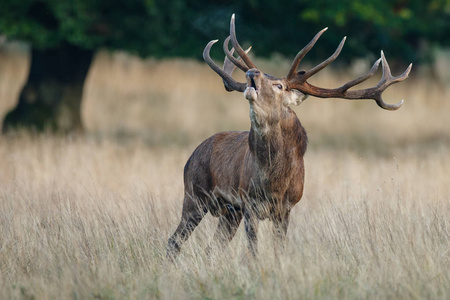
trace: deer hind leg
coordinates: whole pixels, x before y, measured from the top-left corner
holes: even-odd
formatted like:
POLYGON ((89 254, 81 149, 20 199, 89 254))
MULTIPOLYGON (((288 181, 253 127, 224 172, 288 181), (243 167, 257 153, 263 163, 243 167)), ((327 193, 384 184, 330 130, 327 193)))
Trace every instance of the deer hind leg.
MULTIPOLYGON (((230 204, 227 204, 225 213, 219 217, 219 222, 215 233, 212 242, 217 243, 218 246, 222 247, 227 245, 233 239, 242 219, 242 210, 239 208, 237 208, 230 204)), ((212 248, 211 244, 206 248, 205 253, 209 254, 212 248)))
POLYGON ((207 211, 205 206, 200 201, 195 198, 186 195, 184 199, 181 220, 179 225, 172 236, 168 239, 167 257, 174 258, 179 254, 182 244, 186 241, 205 215, 207 211))

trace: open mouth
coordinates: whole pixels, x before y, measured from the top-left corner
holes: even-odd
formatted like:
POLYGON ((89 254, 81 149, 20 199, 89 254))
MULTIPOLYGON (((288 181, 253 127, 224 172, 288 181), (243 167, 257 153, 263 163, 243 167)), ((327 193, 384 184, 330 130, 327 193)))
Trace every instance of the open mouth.
POLYGON ((255 101, 258 97, 258 94, 259 90, 257 85, 253 77, 247 77, 247 87, 245 91, 244 90, 244 95, 247 100, 255 101))
POLYGON ((253 77, 247 77, 247 88, 252 88, 256 91, 260 90, 259 89, 259 88, 256 83, 255 78, 255 77, 251 76, 253 77))
POLYGON ((254 80, 254 78, 249 78, 250 80, 249 84, 248 82, 248 87, 251 87, 255 89, 256 90, 258 90, 257 86, 254 80))

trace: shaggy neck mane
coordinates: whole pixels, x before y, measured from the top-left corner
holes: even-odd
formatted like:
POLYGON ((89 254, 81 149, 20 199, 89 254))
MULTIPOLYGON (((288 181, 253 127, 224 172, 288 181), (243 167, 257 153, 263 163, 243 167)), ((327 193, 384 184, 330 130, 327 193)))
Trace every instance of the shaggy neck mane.
POLYGON ((281 169, 291 162, 289 158, 299 157, 303 157, 307 146, 307 135, 295 113, 289 107, 285 113, 276 124, 271 124, 268 128, 268 130, 255 130, 255 124, 252 123, 249 136, 249 145, 251 153, 255 156, 260 166, 260 167, 272 169, 272 168, 281 169))

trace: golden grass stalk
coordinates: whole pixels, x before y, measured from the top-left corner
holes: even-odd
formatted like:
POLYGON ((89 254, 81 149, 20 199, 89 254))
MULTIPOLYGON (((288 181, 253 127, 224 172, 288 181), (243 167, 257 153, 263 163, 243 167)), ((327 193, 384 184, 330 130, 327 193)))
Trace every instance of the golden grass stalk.
MULTIPOLYGON (((183 165, 200 140, 219 130, 246 130, 249 126, 247 105, 241 94, 223 92, 220 80, 202 64, 190 61, 140 61, 122 54, 111 56, 99 54, 87 81, 83 115, 89 133, 84 136, 59 137, 21 133, 0 138, 0 290, 3 298, 67 299, 119 298, 144 299, 216 299, 243 298, 248 299, 361 298, 386 299, 446 299, 450 297, 450 157, 447 115, 449 105, 443 98, 445 94, 423 78, 414 77, 395 87, 384 97, 395 102, 404 97, 405 105, 395 113, 380 110, 374 103, 352 103, 344 101, 309 99, 296 110, 311 139, 306 158, 306 177, 305 196, 292 212, 286 252, 278 258, 274 255, 269 222, 263 222, 259 235, 261 250, 256 261, 249 260, 243 227, 227 249, 214 249, 209 257, 203 253, 218 222, 210 216, 203 220, 174 263, 166 261, 165 255, 167 240, 179 221, 183 193, 182 178, 183 165)), ((322 74, 323 86, 336 86, 346 81, 345 74, 330 71, 322 74)), ((267 61, 268 73, 277 68, 267 61)))

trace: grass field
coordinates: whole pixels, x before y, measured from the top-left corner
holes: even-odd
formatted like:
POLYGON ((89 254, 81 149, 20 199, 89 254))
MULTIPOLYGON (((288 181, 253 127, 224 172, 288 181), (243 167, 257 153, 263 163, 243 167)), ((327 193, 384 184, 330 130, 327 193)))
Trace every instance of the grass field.
MULTIPOLYGON (((310 98, 295 110, 309 134, 310 143, 306 156, 306 184, 304 197, 292 211, 286 252, 278 258, 273 255, 269 222, 263 222, 259 235, 260 252, 256 261, 249 260, 243 225, 228 249, 214 250, 208 258, 203 251, 215 229, 216 219, 207 216, 183 248, 180 256, 173 264, 165 260, 165 249, 168 237, 178 225, 182 201, 182 169, 190 154, 201 141, 217 131, 249 129, 248 105, 241 94, 224 92, 219 78, 202 63, 178 60, 166 61, 141 61, 123 54, 100 53, 97 57, 86 84, 83 112, 87 135, 59 137, 21 133, 0 137, 0 299, 306 299, 310 298, 343 299, 449 299, 450 294, 450 159, 449 92, 413 68, 413 77, 385 92, 385 101, 392 103, 404 98, 406 104, 397 112, 382 111, 371 101, 325 100, 310 98)), ((3 52, 0 64, 0 115, 12 106, 26 75, 27 57, 3 52)), ((326 71, 315 82, 327 87, 334 87, 355 76, 341 71, 326 71)), ((288 62, 275 57, 272 61, 257 61, 257 65, 269 73, 280 76, 288 70, 288 62)))

